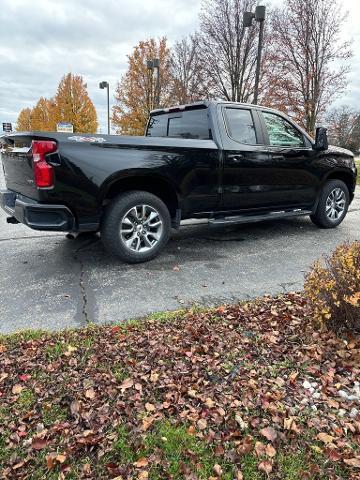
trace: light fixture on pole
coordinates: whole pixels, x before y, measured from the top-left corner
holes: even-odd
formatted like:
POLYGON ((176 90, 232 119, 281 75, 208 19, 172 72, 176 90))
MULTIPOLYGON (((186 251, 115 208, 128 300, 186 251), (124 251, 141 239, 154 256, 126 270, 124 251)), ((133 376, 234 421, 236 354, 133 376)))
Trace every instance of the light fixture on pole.
POLYGON ((110 135, 110 112, 109 93, 109 84, 107 81, 103 81, 99 83, 99 88, 102 89, 107 89, 107 115, 108 131, 108 135, 110 135))
POLYGON ((257 104, 258 100, 258 93, 260 76, 261 62, 262 51, 263 43, 264 23, 266 16, 266 6, 256 6, 255 13, 251 12, 244 12, 243 17, 243 27, 251 27, 253 19, 260 23, 259 34, 258 47, 256 69, 255 80, 254 95, 253 104, 257 104))
POLYGON ((160 104, 160 58, 156 58, 151 60, 147 60, 147 68, 151 71, 155 71, 156 73, 156 79, 154 97, 154 104, 156 108, 159 108, 160 104))

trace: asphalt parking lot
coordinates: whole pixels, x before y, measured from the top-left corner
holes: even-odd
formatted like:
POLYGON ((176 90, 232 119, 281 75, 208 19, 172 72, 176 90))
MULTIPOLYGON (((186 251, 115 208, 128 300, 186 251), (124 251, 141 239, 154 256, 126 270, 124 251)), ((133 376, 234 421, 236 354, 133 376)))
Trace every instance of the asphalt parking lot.
MULTIPOLYGON (((68 241, 63 234, 35 232, 21 225, 8 225, 4 211, 0 211, 0 332, 5 333, 27 328, 58 329, 68 327, 81 327, 89 322, 100 323, 117 322, 164 310, 173 310, 194 304, 212 305, 254 297, 267 293, 273 294, 302 288, 304 273, 315 259, 334 248, 341 241, 360 238, 360 189, 343 224, 335 230, 321 230, 315 227, 308 218, 301 218, 223 228, 210 228, 206 224, 182 226, 179 232, 174 234, 163 255, 149 263, 133 266, 124 264, 110 256, 104 251, 99 236, 90 236, 68 241)), ((0 187, 4 184, 1 176, 0 187)))

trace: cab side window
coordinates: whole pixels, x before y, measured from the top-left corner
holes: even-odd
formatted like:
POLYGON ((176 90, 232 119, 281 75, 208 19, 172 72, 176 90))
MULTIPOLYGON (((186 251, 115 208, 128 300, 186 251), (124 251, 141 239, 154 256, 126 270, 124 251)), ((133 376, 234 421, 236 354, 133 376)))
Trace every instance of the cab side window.
POLYGON ((305 144, 303 134, 299 131, 285 119, 278 115, 266 112, 262 112, 263 117, 266 125, 269 138, 269 142, 271 146, 296 147, 304 147, 305 144))
POLYGON ((226 108, 225 110, 227 129, 230 137, 234 140, 240 143, 254 145, 258 143, 257 140, 255 127, 251 111, 248 109, 230 108, 226 108))

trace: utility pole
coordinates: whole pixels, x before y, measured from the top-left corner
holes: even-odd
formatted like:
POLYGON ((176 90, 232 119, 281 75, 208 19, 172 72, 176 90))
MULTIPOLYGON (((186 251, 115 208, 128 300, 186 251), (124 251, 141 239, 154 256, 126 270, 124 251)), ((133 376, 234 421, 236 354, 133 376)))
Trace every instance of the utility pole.
POLYGON ((253 19, 260 23, 259 28, 259 36, 258 45, 257 58, 255 78, 254 95, 253 104, 257 105, 258 101, 258 95, 260 76, 263 42, 264 26, 266 14, 266 6, 256 6, 255 13, 251 12, 244 12, 243 19, 243 23, 244 27, 251 27, 253 19))
POLYGON ((105 89, 106 87, 107 93, 107 119, 108 131, 108 135, 110 135, 110 110, 109 91, 109 83, 106 81, 102 81, 101 83, 100 81, 99 88, 101 89, 105 89))

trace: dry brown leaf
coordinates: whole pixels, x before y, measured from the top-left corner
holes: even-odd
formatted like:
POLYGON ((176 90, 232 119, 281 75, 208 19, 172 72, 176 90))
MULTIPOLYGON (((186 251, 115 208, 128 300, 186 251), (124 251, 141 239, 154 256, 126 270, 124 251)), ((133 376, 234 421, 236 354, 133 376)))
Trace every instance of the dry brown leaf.
POLYGON ((344 463, 348 465, 356 468, 360 468, 360 457, 353 457, 355 458, 348 459, 344 459, 344 463))
POLYGON ((332 436, 325 433, 319 433, 316 438, 326 444, 332 443, 335 438, 332 436))
POLYGON ((255 445, 255 449, 256 455, 260 457, 264 455, 266 451, 266 447, 265 444, 259 441, 256 441, 255 445))
POLYGON ((130 378, 126 378, 120 386, 121 389, 124 390, 131 388, 134 384, 134 381, 130 378))
POLYGON ((20 394, 24 388, 22 385, 18 384, 17 384, 13 386, 12 391, 13 394, 20 394))
POLYGON ((202 418, 200 419, 199 419, 197 423, 197 428, 198 426, 199 430, 203 430, 207 428, 207 423, 206 419, 202 418))
POLYGON ((85 397, 88 399, 94 399, 96 397, 96 393, 94 389, 92 388, 91 388, 85 391, 85 397))
POLYGON ((274 428, 270 427, 267 427, 260 430, 260 434, 264 436, 268 440, 272 442, 275 441, 278 435, 276 430, 274 428))
POLYGON ((150 474, 146 471, 143 471, 139 472, 138 476, 138 480, 147 480, 149 475, 150 474))
POLYGON ((148 464, 149 463, 147 458, 145 457, 141 457, 140 459, 133 463, 133 465, 137 468, 143 468, 147 466, 148 464))
POLYGON ((213 468, 214 471, 219 478, 223 473, 222 467, 218 464, 215 464, 213 468))
POLYGON ((209 408, 213 408, 215 406, 215 402, 210 398, 207 398, 205 402, 205 405, 209 408))
POLYGON ((32 442, 32 448, 36 450, 40 450, 48 446, 48 441, 45 439, 37 437, 33 437, 32 442))
POLYGON ((143 431, 147 431, 153 423, 155 421, 155 417, 151 416, 147 416, 149 417, 144 417, 142 420, 142 429, 143 431))
POLYGON ((145 406, 146 411, 151 412, 155 411, 155 405, 154 405, 150 403, 146 403, 145 406))
POLYGON ((264 460, 258 464, 258 468, 259 470, 265 472, 268 476, 272 471, 273 467, 272 463, 268 460, 264 460))
POLYGON ((276 455, 276 450, 271 444, 267 444, 265 450, 266 455, 272 458, 276 455))

